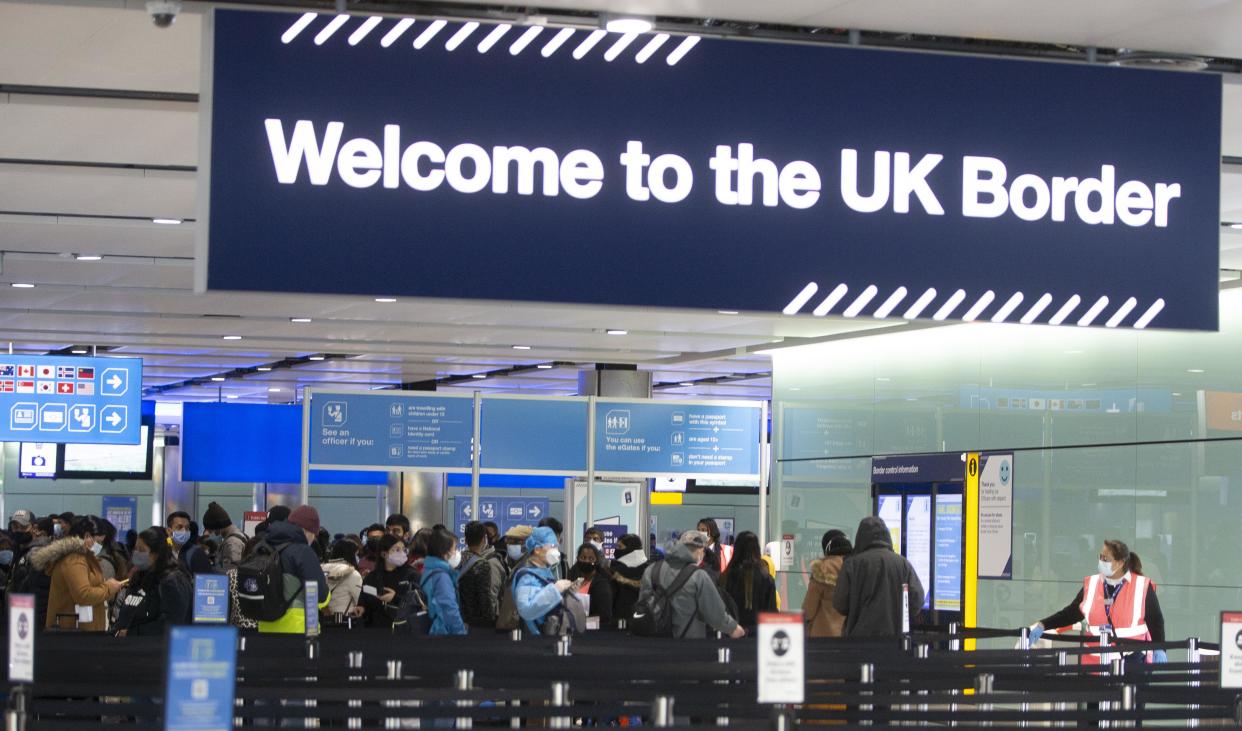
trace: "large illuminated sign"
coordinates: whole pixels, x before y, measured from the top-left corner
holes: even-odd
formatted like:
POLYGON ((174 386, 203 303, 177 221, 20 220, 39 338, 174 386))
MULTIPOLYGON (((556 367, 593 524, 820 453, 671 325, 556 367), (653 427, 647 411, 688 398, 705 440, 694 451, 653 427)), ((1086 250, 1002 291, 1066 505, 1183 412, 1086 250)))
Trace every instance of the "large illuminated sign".
POLYGON ((398 295, 766 311, 803 315, 1040 323, 1089 326, 1215 329, 1219 238, 1220 80, 1216 76, 1007 60, 467 22, 216 10, 208 25, 210 61, 204 87, 208 183, 199 286, 214 289, 398 295))

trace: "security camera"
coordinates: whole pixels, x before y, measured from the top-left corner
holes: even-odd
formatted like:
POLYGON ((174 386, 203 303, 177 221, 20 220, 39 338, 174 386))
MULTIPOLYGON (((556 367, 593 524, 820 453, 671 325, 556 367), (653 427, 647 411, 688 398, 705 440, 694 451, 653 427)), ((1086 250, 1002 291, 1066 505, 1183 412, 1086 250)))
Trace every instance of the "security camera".
POLYGON ((182 6, 181 0, 147 0, 146 5, 147 12, 149 13, 155 26, 159 28, 169 28, 175 21, 177 16, 181 10, 182 6))

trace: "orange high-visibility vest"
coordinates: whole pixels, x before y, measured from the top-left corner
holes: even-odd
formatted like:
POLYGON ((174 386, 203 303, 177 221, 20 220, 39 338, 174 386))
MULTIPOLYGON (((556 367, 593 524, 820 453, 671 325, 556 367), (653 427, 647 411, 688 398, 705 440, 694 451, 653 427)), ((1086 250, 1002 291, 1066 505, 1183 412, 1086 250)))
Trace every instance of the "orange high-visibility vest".
MULTIPOLYGON (((1110 606, 1106 606, 1103 577, 1098 574, 1084 578, 1083 598, 1080 608, 1086 621, 1086 634, 1098 637, 1104 625, 1111 625, 1113 638, 1151 641, 1145 617, 1146 597, 1149 585, 1155 587, 1148 577, 1127 572, 1122 578, 1122 585, 1113 598, 1110 606)), ((1107 663, 1121 655, 1114 653, 1082 655, 1082 664, 1096 664, 1107 663)))

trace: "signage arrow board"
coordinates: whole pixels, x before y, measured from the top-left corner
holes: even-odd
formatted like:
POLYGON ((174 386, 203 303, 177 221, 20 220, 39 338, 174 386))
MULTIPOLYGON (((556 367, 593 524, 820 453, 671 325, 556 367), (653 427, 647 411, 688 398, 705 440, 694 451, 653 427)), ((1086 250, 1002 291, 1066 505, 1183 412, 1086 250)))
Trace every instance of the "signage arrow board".
POLYGON ((1215 330, 1217 326, 1221 112, 1221 77, 1090 65, 649 34, 596 36, 590 30, 456 21, 438 25, 362 15, 263 13, 217 9, 207 21, 209 57, 202 86, 209 205, 200 213, 197 287, 209 289, 393 295, 864 316, 1215 330), (608 266, 565 268, 582 257, 607 258, 608 266), (807 94, 808 77, 832 94, 807 94), (513 246, 532 240, 516 267, 513 246))
POLYGON ((597 399, 595 449, 597 473, 619 476, 647 477, 665 474, 716 476, 745 478, 759 476, 759 456, 761 405, 750 402, 710 402, 597 399))
POLYGON ((420 395, 390 392, 335 392, 313 391, 309 395, 310 424, 309 447, 311 469, 408 470, 430 470, 446 472, 469 472, 471 467, 471 444, 473 436, 473 398, 468 395, 420 395))
POLYGON ((142 360, 133 358, 104 358, 0 355, 0 441, 135 445, 140 443, 142 360))

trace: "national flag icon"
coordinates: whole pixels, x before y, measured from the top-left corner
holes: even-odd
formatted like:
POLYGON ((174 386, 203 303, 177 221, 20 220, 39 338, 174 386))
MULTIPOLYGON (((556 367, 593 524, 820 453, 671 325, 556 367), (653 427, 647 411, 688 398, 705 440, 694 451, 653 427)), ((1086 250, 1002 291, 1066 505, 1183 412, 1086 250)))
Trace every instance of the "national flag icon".
POLYGON ((16 384, 16 393, 35 393, 35 382, 32 380, 18 380, 16 384))
POLYGON ((10 378, 15 377, 16 373, 15 367, 9 363, 4 365, 0 365, 0 377, 6 377, 10 378))
POLYGON ((76 368, 72 366, 58 366, 56 376, 59 379, 74 379, 76 374, 76 368))
POLYGON ((75 386, 74 382, 68 381, 64 381, 56 383, 56 392, 59 394, 71 395, 75 393, 75 386))
POLYGON ((19 365, 17 368, 17 376, 20 378, 35 378, 35 367, 32 365, 19 365))
POLYGON ((95 379, 94 367, 79 367, 77 370, 77 379, 95 379))
POLYGON ((94 381, 79 381, 77 384, 77 395, 94 395, 94 381))
POLYGON ((37 368, 37 377, 41 379, 50 379, 55 378, 55 368, 50 365, 39 365, 37 368))
POLYGON ((0 393, 13 393, 15 390, 15 381, 11 380, 4 380, 0 382, 0 393))
POLYGON ((37 393, 42 394, 50 394, 55 393, 55 381, 39 381, 37 385, 37 393))

